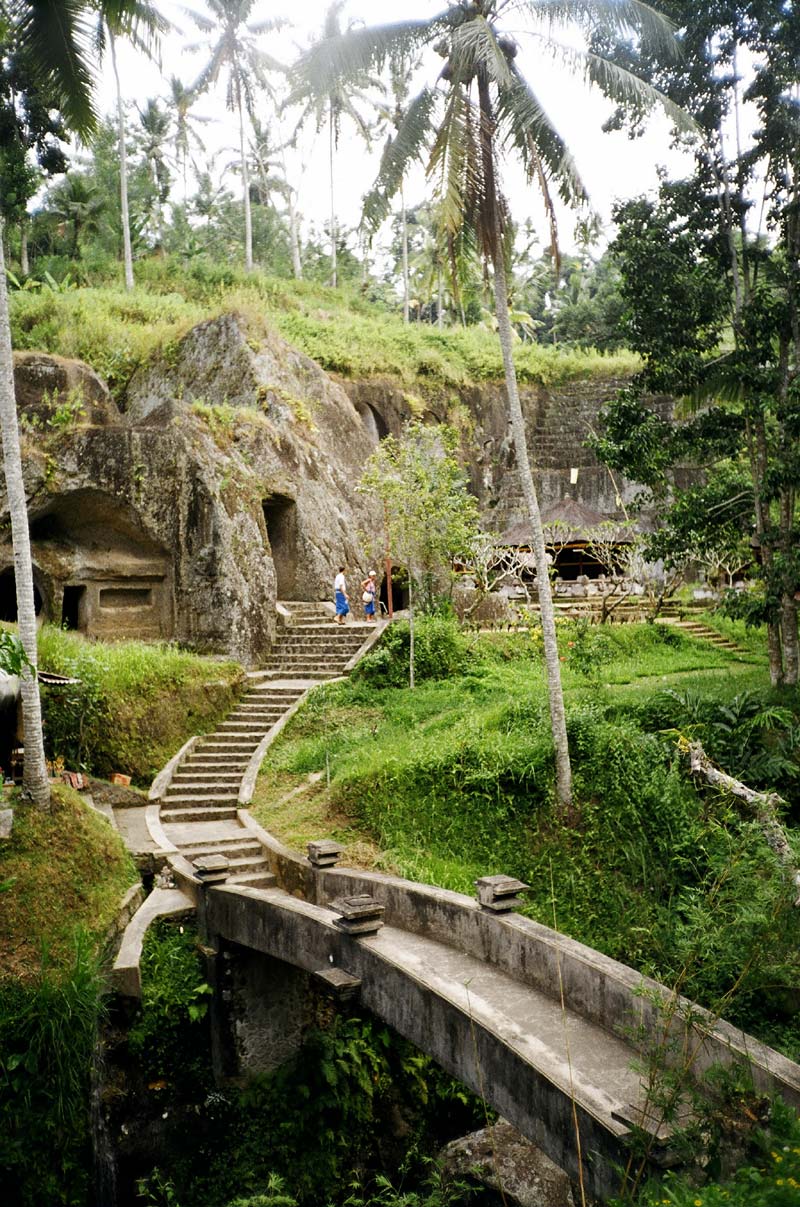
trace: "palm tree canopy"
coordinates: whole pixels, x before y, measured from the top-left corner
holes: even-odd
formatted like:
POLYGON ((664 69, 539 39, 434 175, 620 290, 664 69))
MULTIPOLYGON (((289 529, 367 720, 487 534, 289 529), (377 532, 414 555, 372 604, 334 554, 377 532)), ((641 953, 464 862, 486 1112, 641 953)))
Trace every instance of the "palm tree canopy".
POLYGON ((103 45, 102 34, 98 35, 98 19, 101 27, 104 22, 113 33, 130 37, 140 45, 152 45, 153 39, 169 26, 153 4, 140 0, 0 0, 0 17, 8 27, 6 33, 11 46, 19 46, 36 66, 40 77, 46 84, 69 128, 86 137, 96 125, 97 116, 92 97, 94 81, 92 64, 95 54, 103 45))
POLYGON ((261 50, 255 42, 259 35, 281 28, 285 23, 281 18, 260 22, 248 23, 256 0, 207 0, 207 5, 213 16, 213 20, 191 9, 185 10, 200 31, 209 36, 210 41, 186 48, 191 51, 210 47, 210 56, 191 90, 196 95, 205 91, 217 81, 223 72, 227 73, 226 102, 228 108, 234 111, 241 103, 250 115, 255 111, 255 86, 271 91, 268 72, 284 71, 282 64, 261 50))
POLYGON ((374 98, 369 95, 369 89, 384 92, 382 84, 367 68, 353 65, 352 70, 342 73, 324 71, 318 74, 318 62, 325 59, 325 49, 328 44, 336 44, 357 34, 352 28, 343 32, 340 19, 346 0, 334 0, 327 9, 320 37, 298 61, 291 72, 291 90, 283 105, 284 109, 302 105, 302 114, 296 126, 301 126, 309 117, 313 117, 318 132, 326 121, 332 122, 334 141, 338 145, 342 119, 345 115, 352 121, 366 141, 370 140, 369 125, 356 106, 357 101, 376 107, 374 98))
POLYGON ((534 89, 519 69, 517 40, 501 30, 501 19, 513 16, 519 36, 574 75, 579 75, 616 99, 651 107, 659 103, 681 127, 692 126, 689 118, 666 97, 627 70, 587 48, 576 47, 568 32, 576 26, 589 35, 636 38, 664 55, 676 56, 677 46, 671 24, 640 0, 474 0, 452 5, 427 20, 409 21, 336 33, 313 46, 302 58, 297 69, 314 78, 320 91, 431 44, 444 61, 435 84, 424 88, 410 103, 393 139, 387 145, 375 187, 365 200, 365 222, 374 229, 383 221, 407 168, 415 161, 426 161, 429 174, 436 176, 445 229, 456 239, 467 225, 472 228, 484 253, 491 254, 497 230, 505 227, 503 202, 495 186, 495 157, 498 151, 516 155, 539 186, 554 230, 554 209, 549 189, 554 185, 565 204, 583 204, 589 199, 574 160, 534 89))

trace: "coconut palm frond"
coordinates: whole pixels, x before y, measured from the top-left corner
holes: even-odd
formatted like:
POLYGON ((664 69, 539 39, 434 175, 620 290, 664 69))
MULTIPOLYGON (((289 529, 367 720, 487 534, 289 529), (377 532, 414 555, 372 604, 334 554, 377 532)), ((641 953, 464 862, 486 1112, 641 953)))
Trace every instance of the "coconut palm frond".
POLYGON ((361 76, 372 69, 380 70, 393 54, 408 53, 411 48, 428 42, 436 28, 445 25, 445 14, 428 20, 405 21, 373 28, 353 29, 315 42, 300 58, 292 71, 295 89, 301 89, 301 98, 312 80, 316 91, 333 91, 342 80, 361 76))
POLYGON ((290 23, 287 18, 278 17, 263 20, 258 22, 248 23, 247 28, 252 35, 257 36, 272 32, 277 32, 287 27, 290 23))
POLYGON ((623 67, 599 55, 587 53, 584 58, 584 74, 591 83, 597 84, 608 97, 624 105, 633 105, 648 109, 660 107, 679 130, 690 133, 698 131, 698 125, 689 113, 674 102, 665 94, 623 67))
POLYGON ((204 93, 210 86, 216 82, 227 60, 227 48, 222 40, 215 45, 210 58, 191 87, 191 91, 196 94, 204 93))
POLYGON ((615 39, 629 40, 633 37, 640 39, 643 46, 662 58, 676 58, 680 53, 680 45, 675 36, 676 26, 666 16, 640 0, 512 0, 511 8, 529 17, 538 24, 546 22, 563 26, 578 25, 583 29, 605 34, 615 39))
POLYGON ((499 46, 494 31, 484 17, 477 17, 457 27, 452 36, 450 46, 450 63, 454 72, 467 78, 478 64, 485 70, 490 80, 502 88, 510 85, 512 78, 508 60, 499 46))
POLYGON ((545 170, 556 183, 561 197, 569 205, 584 204, 589 198, 573 157, 529 83, 515 67, 512 86, 498 93, 497 109, 500 137, 505 146, 511 145, 517 150, 530 178, 543 179, 545 170))
POLYGON ((411 164, 420 161, 429 144, 432 128, 431 117, 436 104, 436 93, 427 87, 411 103, 394 137, 387 141, 382 157, 376 182, 363 201, 362 219, 367 229, 374 232, 388 215, 392 199, 399 189, 405 174, 411 164))
POLYGON ((214 32, 218 27, 216 22, 194 9, 181 5, 180 9, 185 16, 189 17, 196 26, 203 33, 210 34, 214 32))
POLYGON ((428 167, 428 176, 439 177, 436 185, 443 229, 454 236, 464 224, 470 224, 481 177, 480 158, 476 132, 479 123, 464 88, 453 88, 448 96, 443 120, 436 133, 428 167))
POLYGON ((85 17, 85 4, 78 0, 33 0, 33 2, 11 9, 13 41, 37 64, 40 76, 47 85, 69 125, 81 135, 87 135, 96 124, 96 112, 92 103, 93 77, 89 64, 94 35, 93 25, 85 17))

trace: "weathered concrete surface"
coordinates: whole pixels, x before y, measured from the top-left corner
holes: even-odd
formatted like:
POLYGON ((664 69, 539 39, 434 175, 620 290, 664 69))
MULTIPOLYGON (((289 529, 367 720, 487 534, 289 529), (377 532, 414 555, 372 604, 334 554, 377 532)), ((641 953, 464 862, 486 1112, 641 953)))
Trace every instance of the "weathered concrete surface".
POLYGON ((114 989, 122 995, 137 998, 141 996, 141 982, 140 963, 143 940, 149 926, 156 917, 188 915, 194 911, 194 902, 180 890, 155 888, 139 907, 126 928, 111 974, 111 982, 114 989))
POLYGON ((337 930, 332 912, 297 900, 280 891, 221 887, 207 891, 206 924, 210 934, 280 959, 311 972, 334 965, 361 979, 361 1002, 490 1103, 573 1177, 579 1173, 574 1141, 573 1102, 581 1134, 584 1178, 594 1193, 610 1195, 616 1186, 615 1167, 624 1162, 627 1127, 614 1119, 612 1112, 640 1099, 640 1078, 631 1069, 633 1053, 626 1043, 570 1011, 563 1015, 559 1003, 514 981, 511 977, 448 946, 386 926, 375 935, 361 941, 337 930))
POLYGON ((439 1155, 445 1169, 449 1174, 500 1192, 502 1202, 508 1207, 576 1207, 569 1177, 540 1150, 504 1119, 499 1119, 495 1124, 460 1138, 447 1145, 439 1155))

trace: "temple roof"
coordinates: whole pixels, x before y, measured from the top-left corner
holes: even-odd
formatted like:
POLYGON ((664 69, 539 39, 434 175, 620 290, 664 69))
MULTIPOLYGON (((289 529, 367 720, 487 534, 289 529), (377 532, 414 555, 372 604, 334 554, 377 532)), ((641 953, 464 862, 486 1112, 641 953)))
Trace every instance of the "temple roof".
MULTIPOLYGON (((587 542, 593 533, 600 525, 619 523, 617 516, 596 511, 566 494, 562 499, 542 510, 541 516, 546 541, 550 543, 567 544, 587 542)), ((532 530, 528 519, 512 524, 501 536, 501 544, 509 546, 529 546, 532 541, 532 530)), ((632 539, 630 532, 621 525, 615 538, 621 543, 628 542, 632 539)))

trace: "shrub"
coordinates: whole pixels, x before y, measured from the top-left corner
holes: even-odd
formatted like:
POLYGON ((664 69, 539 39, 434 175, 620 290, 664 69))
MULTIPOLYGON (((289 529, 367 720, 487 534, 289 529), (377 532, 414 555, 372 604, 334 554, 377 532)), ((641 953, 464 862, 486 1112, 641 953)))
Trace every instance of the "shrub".
MULTIPOLYGON (((415 619, 415 679, 419 681, 443 679, 464 672, 469 661, 470 649, 455 620, 445 617, 430 615, 415 619)), ((380 646, 361 660, 354 674, 354 679, 376 687, 401 686, 408 682, 410 649, 410 624, 405 621, 396 621, 388 627, 382 636, 380 646)))

